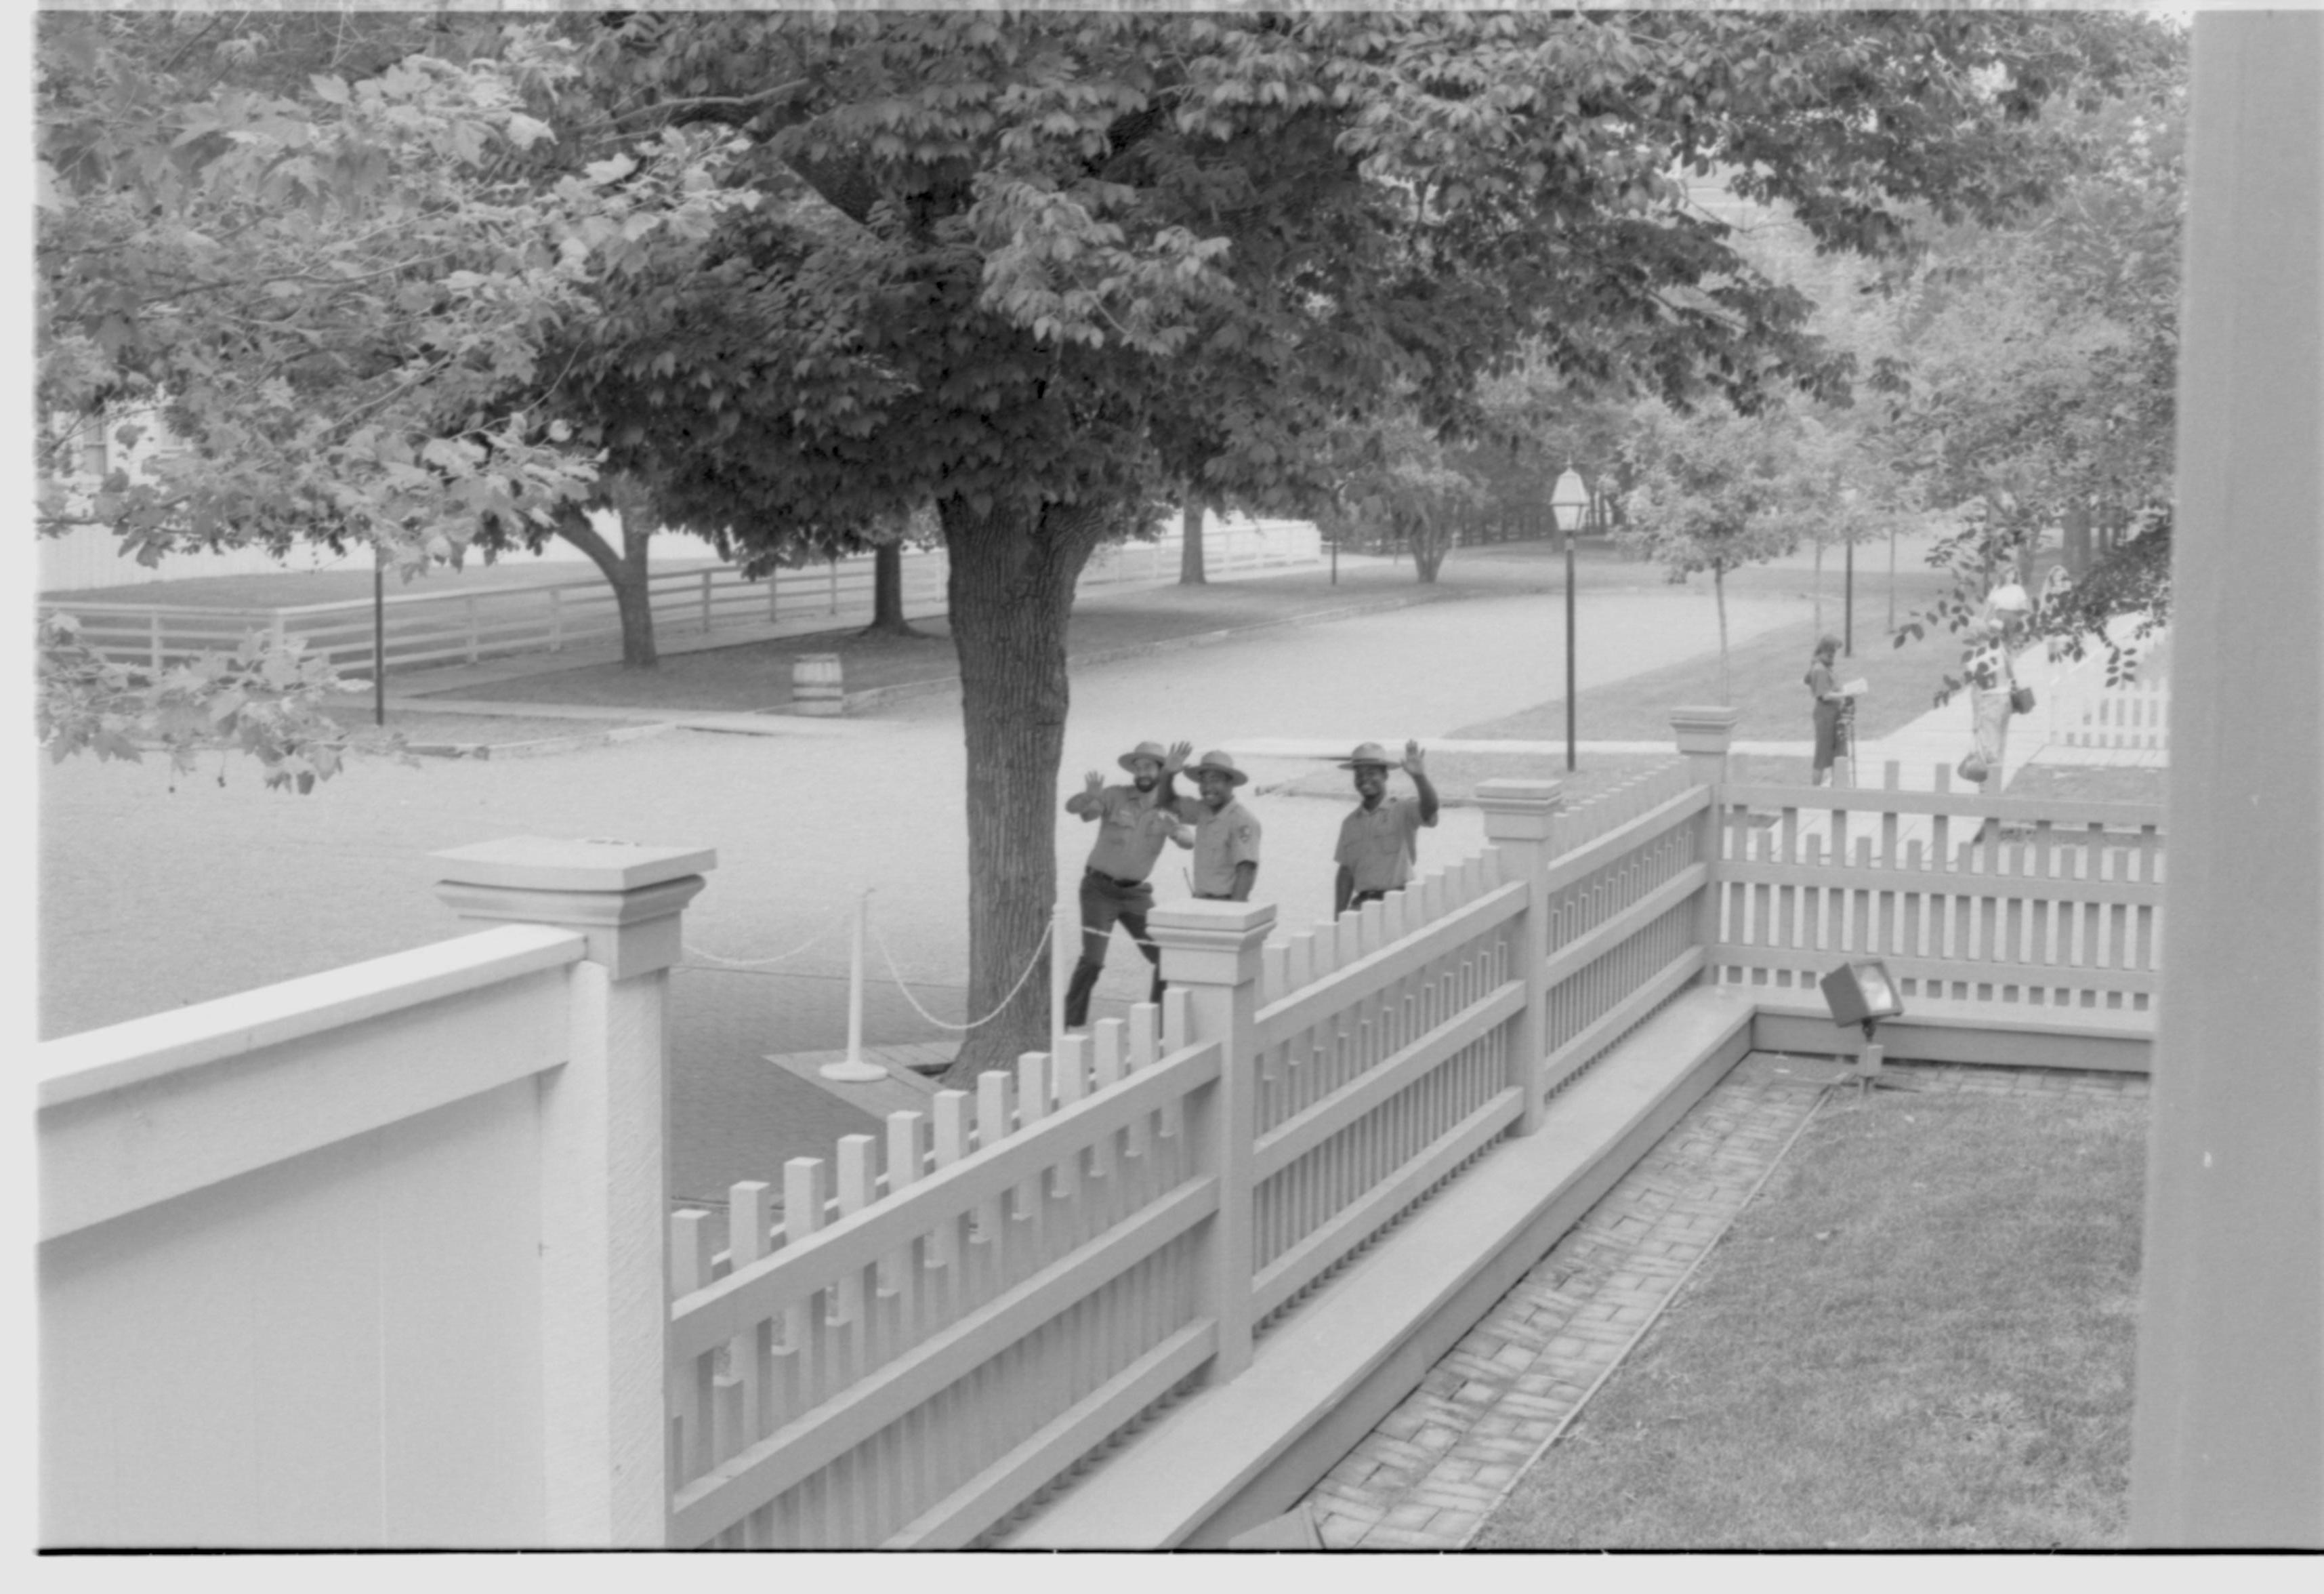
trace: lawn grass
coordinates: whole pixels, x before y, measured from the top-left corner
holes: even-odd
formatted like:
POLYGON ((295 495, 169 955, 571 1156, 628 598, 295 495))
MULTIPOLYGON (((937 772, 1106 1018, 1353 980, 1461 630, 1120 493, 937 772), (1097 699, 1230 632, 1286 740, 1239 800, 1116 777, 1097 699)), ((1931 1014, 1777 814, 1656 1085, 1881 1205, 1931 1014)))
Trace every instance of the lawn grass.
POLYGON ((1477 1548, 2040 1549, 2120 1547, 2125 1542, 2139 1238, 2147 1111, 2143 1098, 1836 1094, 1652 1330, 1488 1522, 1477 1548))
MULTIPOLYGON (((1738 740, 1807 741, 1812 738, 1812 706, 1803 680, 1819 631, 1812 620, 1774 629, 1729 649, 1729 694, 1722 696, 1716 651, 1581 692, 1575 715, 1579 740, 1667 740, 1672 737, 1669 715, 1675 705, 1729 703, 1742 712, 1734 734, 1738 740)), ((1865 678, 1871 689, 1858 709, 1858 736, 1867 742, 1900 728, 1935 706, 1934 694, 1944 673, 1959 669, 1959 645, 1950 635, 1893 647, 1885 637, 1866 638, 1859 627, 1858 652, 1838 662, 1840 679, 1865 678)), ((1511 715, 1466 727, 1451 734, 1456 737, 1563 740, 1565 717, 1563 700, 1554 700, 1511 715)))

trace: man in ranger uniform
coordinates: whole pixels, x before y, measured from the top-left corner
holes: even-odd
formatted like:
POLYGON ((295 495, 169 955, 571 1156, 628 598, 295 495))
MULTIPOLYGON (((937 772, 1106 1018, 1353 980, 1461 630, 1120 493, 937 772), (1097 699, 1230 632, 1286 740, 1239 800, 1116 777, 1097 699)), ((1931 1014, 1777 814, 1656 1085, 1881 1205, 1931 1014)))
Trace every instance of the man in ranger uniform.
POLYGON ((1437 795, 1425 773, 1423 755, 1416 741, 1407 741, 1400 766, 1411 776, 1416 793, 1414 798, 1386 798, 1385 792, 1391 757, 1379 743, 1362 743, 1339 767, 1351 770, 1361 804, 1343 820, 1335 857, 1338 867, 1334 890, 1334 915, 1403 887, 1414 874, 1416 829, 1436 824, 1439 809, 1437 795))
POLYGON ((1189 770, 1199 781, 1199 802, 1179 800, 1178 811, 1194 820, 1192 885, 1194 896, 1202 900, 1248 901, 1259 863, 1260 823, 1235 797, 1235 790, 1249 779, 1227 752, 1213 751, 1189 770))
POLYGON ((1147 916, 1154 903, 1148 876, 1165 842, 1173 839, 1180 826, 1173 779, 1192 752, 1192 743, 1182 741, 1167 751, 1159 743, 1148 741, 1117 760, 1132 777, 1132 785, 1106 785, 1099 771, 1087 773, 1084 790, 1066 799, 1065 811, 1101 827, 1078 890, 1083 946, 1065 998, 1065 1024, 1077 1028, 1086 1024, 1090 996, 1102 972, 1113 924, 1120 922, 1154 968, 1148 1000, 1159 1002, 1163 989, 1157 949, 1148 937, 1147 916))

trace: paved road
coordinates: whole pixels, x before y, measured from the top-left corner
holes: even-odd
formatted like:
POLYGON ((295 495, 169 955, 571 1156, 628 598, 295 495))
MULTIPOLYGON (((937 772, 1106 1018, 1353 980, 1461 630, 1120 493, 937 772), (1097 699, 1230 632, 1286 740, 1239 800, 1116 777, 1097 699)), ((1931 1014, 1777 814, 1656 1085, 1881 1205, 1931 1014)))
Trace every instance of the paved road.
MULTIPOLYGON (((726 959, 767 958, 842 920, 860 890, 872 887, 875 922, 905 975, 942 987, 965 981, 965 868, 958 819, 964 756, 954 702, 935 698, 869 720, 800 724, 780 735, 742 737, 683 732, 543 759, 358 767, 306 800, 266 792, 245 762, 172 783, 165 769, 74 762, 42 773, 41 1033, 70 1033, 439 940, 456 930, 429 888, 429 852, 515 834, 602 837, 715 846, 721 863, 687 919, 691 945, 726 959)), ((1204 748, 1291 732, 1348 741, 1425 737, 1556 696, 1563 644, 1554 598, 1480 597, 1090 668, 1075 681, 1064 782, 1147 737, 1189 737, 1204 748)), ((844 1042, 845 941, 836 936, 783 967, 786 978, 706 968, 678 977, 678 1040, 688 1065, 758 1070, 758 1053, 816 1050, 844 1042)), ((1716 645, 1709 595, 1674 589, 1586 595, 1580 668, 1584 685, 1618 679, 1716 645)), ((1287 798, 1260 803, 1268 848, 1261 887, 1292 924, 1326 912, 1338 803, 1287 798)), ((683 1124, 795 1107, 755 1082, 710 1113, 691 1105, 682 1073, 678 1112, 683 1124)), ((1730 633, 1738 639, 1799 617, 1795 598, 1730 598, 1730 633)), ((872 1040, 928 1040, 933 1032, 889 992, 874 1001, 866 1026, 872 1040)), ((1462 857, 1480 841, 1474 811, 1448 811, 1423 861, 1462 857)), ((1078 870, 1089 838, 1076 826, 1060 829, 1060 868, 1078 870)), ((1136 996, 1126 943, 1102 996, 1136 996)), ((921 995, 939 1016, 961 1018, 957 990, 921 995)), ((817 1109, 817 1132, 856 1125, 817 1109)), ((1163 878, 1163 898, 1185 894, 1184 881, 1163 878)), ((742 1177, 721 1153, 715 1177, 742 1177)))

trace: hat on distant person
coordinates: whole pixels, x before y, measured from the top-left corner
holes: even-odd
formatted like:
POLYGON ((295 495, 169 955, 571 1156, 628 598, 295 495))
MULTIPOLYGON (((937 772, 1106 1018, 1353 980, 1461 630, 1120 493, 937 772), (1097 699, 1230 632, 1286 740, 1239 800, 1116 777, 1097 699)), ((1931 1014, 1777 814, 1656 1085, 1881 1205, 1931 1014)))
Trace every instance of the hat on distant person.
POLYGON ((1338 767, 1353 770, 1366 765, 1379 766, 1384 770, 1400 766, 1402 760, 1388 754, 1382 745, 1376 742, 1366 742, 1358 746, 1349 758, 1339 763, 1338 767))
POLYGON ((1120 756, 1117 761, 1121 768, 1134 774, 1136 762, 1142 759, 1149 759, 1160 766, 1167 767, 1167 752, 1160 743, 1154 741, 1140 742, 1132 751, 1120 756))
POLYGON ((1203 774, 1214 772, 1222 774, 1231 785, 1240 786, 1248 781, 1249 775, 1238 767, 1231 755, 1226 752, 1214 750, 1203 755, 1200 760, 1188 767, 1188 773, 1199 778, 1203 774))

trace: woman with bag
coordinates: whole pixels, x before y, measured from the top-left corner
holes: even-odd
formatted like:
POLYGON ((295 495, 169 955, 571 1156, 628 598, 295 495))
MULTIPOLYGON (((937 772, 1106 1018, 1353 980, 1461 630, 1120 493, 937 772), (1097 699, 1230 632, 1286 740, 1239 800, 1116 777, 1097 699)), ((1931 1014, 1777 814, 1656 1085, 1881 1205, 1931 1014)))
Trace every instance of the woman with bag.
POLYGON ((2019 686, 2014 672, 2015 625, 2029 607, 2022 588, 2013 585, 1998 588, 1987 600, 1982 643, 1968 663, 1973 719, 1974 750, 1961 761, 1959 774, 1979 785, 2004 768, 2008 724, 2013 714, 2031 709, 2032 690, 2019 686))

